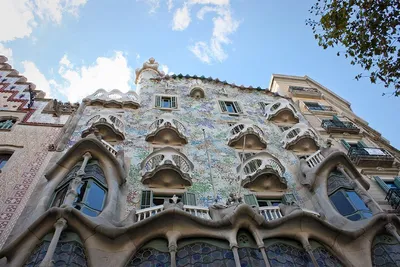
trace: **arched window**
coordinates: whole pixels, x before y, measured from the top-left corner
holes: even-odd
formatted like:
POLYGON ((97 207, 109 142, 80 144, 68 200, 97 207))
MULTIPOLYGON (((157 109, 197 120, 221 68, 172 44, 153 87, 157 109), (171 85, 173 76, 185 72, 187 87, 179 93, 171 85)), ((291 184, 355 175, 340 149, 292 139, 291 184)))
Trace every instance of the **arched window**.
MULTIPOLYGON (((84 248, 81 241, 79 237, 76 233, 70 232, 62 232, 53 257, 54 266, 69 266, 84 267, 88 266, 84 248)), ((43 260, 50 244, 53 235, 52 233, 45 236, 32 252, 26 262, 24 266, 27 267, 38 267, 43 260)))
POLYGON ((314 257, 320 267, 331 266, 339 267, 344 266, 339 259, 326 248, 319 243, 319 242, 312 240, 311 239, 310 244, 312 248, 314 257))
POLYGON ((396 239, 392 236, 383 234, 376 236, 373 242, 372 249, 372 267, 382 267, 399 266, 400 262, 400 245, 396 239))
POLYGON ((15 124, 16 120, 17 119, 10 118, 4 119, 6 118, 0 118, 0 129, 7 130, 11 129, 14 124, 15 124))
POLYGON ((233 254, 229 247, 229 243, 226 241, 208 238, 198 238, 200 239, 183 240, 178 243, 178 251, 176 255, 176 267, 191 266, 232 266, 232 267, 236 266, 235 263, 233 254))
POLYGON ((1 171, 1 170, 6 164, 9 160, 12 154, 13 153, 4 152, 0 152, 0 173, 1 171))
POLYGON ((267 257, 271 266, 284 266, 307 267, 312 267, 314 266, 310 257, 308 253, 304 249, 300 243, 293 240, 277 239, 268 239, 264 240, 267 257))
POLYGON ((170 253, 169 253, 167 240, 163 239, 156 239, 151 241, 138 250, 133 257, 129 262, 126 267, 137 267, 158 266, 171 266, 171 262, 170 253))
POLYGON ((238 231, 237 238, 238 243, 239 247, 238 252, 241 266, 247 266, 245 267, 256 266, 264 266, 265 264, 262 254, 252 236, 248 231, 242 229, 238 231))
MULTIPOLYGON (((72 205, 86 215, 94 217, 100 214, 104 207, 107 193, 106 183, 104 173, 96 161, 90 161, 85 168, 85 173, 82 178, 82 183, 78 187, 77 191, 78 195, 72 205)), ((80 163, 72 169, 57 188, 55 194, 51 207, 58 207, 63 204, 70 184, 74 178, 76 173, 80 167, 80 163)))
POLYGON ((358 194, 354 190, 352 183, 340 172, 335 170, 330 173, 328 178, 327 185, 327 190, 330 201, 339 213, 350 220, 355 221, 361 220, 372 217, 372 212, 365 204, 358 194))

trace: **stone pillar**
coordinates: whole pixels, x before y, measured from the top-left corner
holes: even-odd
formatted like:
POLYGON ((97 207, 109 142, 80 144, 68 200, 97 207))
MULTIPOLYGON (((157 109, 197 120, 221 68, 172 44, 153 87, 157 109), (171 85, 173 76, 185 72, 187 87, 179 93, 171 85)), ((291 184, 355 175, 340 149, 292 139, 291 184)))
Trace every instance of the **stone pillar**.
POLYGON ((338 165, 337 168, 347 179, 353 183, 354 190, 360 197, 367 206, 372 212, 374 214, 382 212, 382 210, 374 201, 369 195, 362 185, 361 185, 359 181, 355 179, 352 179, 347 173, 342 165, 338 165))
POLYGON ((313 254, 313 252, 312 248, 307 239, 306 239, 301 243, 303 243, 303 247, 308 254, 312 261, 314 266, 317 267, 318 267, 318 264, 313 254))
POLYGON ((79 186, 82 182, 82 177, 85 173, 85 169, 89 160, 92 158, 91 154, 87 151, 83 156, 83 162, 80 168, 75 175, 74 179, 71 182, 68 190, 65 197, 64 204, 60 207, 63 207, 72 206, 77 196, 78 195, 77 190, 79 186))
POLYGON ((53 235, 52 239, 45 256, 39 267, 46 267, 53 266, 53 256, 57 246, 60 236, 62 232, 67 226, 67 221, 63 218, 61 218, 57 220, 57 221, 54 225, 55 231, 53 235))
POLYGON ((261 253, 266 267, 271 267, 269 263, 269 261, 266 254, 265 250, 265 246, 266 245, 262 244, 257 246, 259 247, 261 253))
POLYGON ((169 249, 171 260, 171 267, 176 267, 176 258, 177 246, 175 245, 169 245, 169 249))
POLYGON ((394 237, 396 238, 399 243, 400 243, 400 237, 398 233, 397 232, 396 228, 393 224, 389 223, 385 225, 386 230, 394 237))
POLYGON ((238 245, 236 244, 231 244, 231 249, 233 253, 236 267, 241 267, 240 260, 238 252, 238 245))

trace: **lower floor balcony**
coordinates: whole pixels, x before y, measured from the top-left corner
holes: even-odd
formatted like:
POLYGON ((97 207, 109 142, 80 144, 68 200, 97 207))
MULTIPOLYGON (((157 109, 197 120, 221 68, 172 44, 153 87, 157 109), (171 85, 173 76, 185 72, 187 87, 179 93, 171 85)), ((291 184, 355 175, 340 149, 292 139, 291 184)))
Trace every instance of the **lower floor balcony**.
POLYGON ((388 192, 385 198, 395 211, 400 211, 400 189, 398 188, 391 188, 388 192))
POLYGON ((392 167, 394 161, 394 157, 386 150, 382 148, 366 147, 353 147, 349 149, 348 155, 352 162, 356 165, 360 167, 392 167))

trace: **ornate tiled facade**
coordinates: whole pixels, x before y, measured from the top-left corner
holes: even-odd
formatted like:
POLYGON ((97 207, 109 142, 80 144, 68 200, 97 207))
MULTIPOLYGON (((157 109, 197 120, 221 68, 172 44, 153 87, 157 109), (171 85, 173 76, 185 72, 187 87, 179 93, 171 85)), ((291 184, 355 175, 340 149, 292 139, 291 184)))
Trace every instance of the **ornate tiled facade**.
POLYGON ((5 266, 66 266, 75 262, 81 266, 392 266, 400 264, 397 257, 400 244, 398 211, 395 185, 400 187, 398 178, 400 153, 351 111, 350 104, 308 77, 273 75, 268 89, 239 86, 205 76, 166 75, 158 70, 158 63, 152 58, 136 72, 136 92, 123 93, 116 89, 108 92, 101 89, 88 96, 79 104, 65 104, 37 97, 33 102, 28 99, 10 115, 9 107, 20 92, 0 91, 7 99, 3 113, 8 120, 3 127, 13 126, 0 134, 2 147, 14 150, 0 175, 0 229, 1 263, 5 266))

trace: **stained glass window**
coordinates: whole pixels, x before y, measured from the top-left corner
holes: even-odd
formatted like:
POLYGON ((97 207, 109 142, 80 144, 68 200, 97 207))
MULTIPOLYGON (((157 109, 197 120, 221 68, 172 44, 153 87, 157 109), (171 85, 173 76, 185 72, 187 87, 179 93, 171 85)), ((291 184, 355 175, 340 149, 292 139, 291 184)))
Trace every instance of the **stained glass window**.
POLYGON ((262 256, 262 254, 259 248, 239 248, 238 251, 241 267, 250 267, 255 266, 253 267, 260 266, 265 266, 264 260, 262 256))
POLYGON ((313 254, 317 262, 319 267, 339 267, 343 266, 339 260, 326 249, 323 247, 320 246, 313 250, 313 254))
POLYGON ((284 267, 288 266, 293 267, 314 267, 311 259, 306 251, 302 248, 298 246, 293 246, 286 243, 281 242, 277 242, 273 244, 266 247, 266 251, 269 262, 272 267, 284 267))
POLYGON ((179 249, 176 256, 177 263, 177 267, 190 266, 226 267, 235 267, 234 257, 232 252, 230 249, 222 248, 207 243, 199 242, 189 244, 179 249))
POLYGON ((128 267, 166 267, 171 266, 170 253, 168 252, 163 252, 153 248, 148 247, 146 248, 140 249, 129 262, 127 266, 128 267))
POLYGON ((372 265, 375 267, 393 267, 400 266, 400 244, 392 236, 386 235, 378 235, 374 240, 372 250, 372 265))

